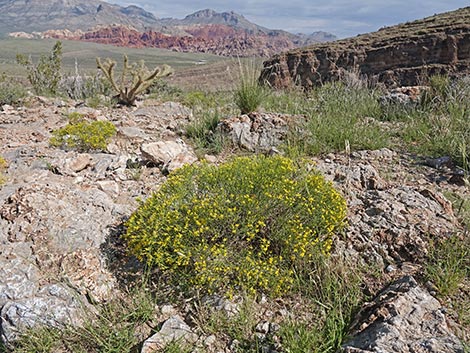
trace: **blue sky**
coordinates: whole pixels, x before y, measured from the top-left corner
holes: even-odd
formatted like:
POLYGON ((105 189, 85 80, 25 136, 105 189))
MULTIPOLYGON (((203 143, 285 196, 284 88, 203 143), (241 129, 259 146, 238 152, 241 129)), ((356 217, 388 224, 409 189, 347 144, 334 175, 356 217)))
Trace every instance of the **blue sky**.
POLYGON ((377 30, 382 27, 405 22, 433 15, 437 13, 453 10, 470 5, 469 0, 425 0, 390 0, 386 1, 376 0, 325 0, 321 1, 295 0, 263 0, 259 1, 243 0, 225 1, 211 0, 165 1, 139 0, 106 0, 121 5, 137 5, 153 13, 158 17, 170 17, 181 18, 200 9, 210 8, 220 12, 232 10, 243 15, 249 20, 263 26, 273 29, 282 29, 292 32, 309 33, 322 30, 332 33, 340 37, 346 37, 377 30))

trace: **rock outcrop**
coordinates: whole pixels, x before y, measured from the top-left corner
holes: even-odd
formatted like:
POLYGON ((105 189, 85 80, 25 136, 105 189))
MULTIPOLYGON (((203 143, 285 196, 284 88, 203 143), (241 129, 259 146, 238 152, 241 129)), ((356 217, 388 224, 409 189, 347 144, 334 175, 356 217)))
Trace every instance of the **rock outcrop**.
POLYGON ((368 353, 372 352, 403 353, 463 353, 464 349, 457 337, 450 330, 445 317, 445 310, 436 299, 416 283, 412 276, 405 276, 379 293, 372 303, 365 306, 359 314, 353 336, 343 347, 342 353, 368 353))
POLYGON ((305 116, 294 116, 283 114, 278 114, 258 113, 254 112, 249 114, 223 119, 218 128, 223 133, 228 135, 233 145, 252 151, 258 151, 267 152, 277 147, 286 139, 288 132, 300 126, 302 122, 305 122, 305 116))
POLYGON ((260 81, 278 88, 300 85, 307 90, 321 83, 340 79, 349 72, 353 72, 372 80, 382 82, 388 86, 410 86, 420 84, 423 76, 442 73, 455 74, 470 73, 470 6, 456 11, 445 13, 408 23, 381 29, 379 31, 325 44, 319 44, 309 47, 280 54, 265 62, 260 81))

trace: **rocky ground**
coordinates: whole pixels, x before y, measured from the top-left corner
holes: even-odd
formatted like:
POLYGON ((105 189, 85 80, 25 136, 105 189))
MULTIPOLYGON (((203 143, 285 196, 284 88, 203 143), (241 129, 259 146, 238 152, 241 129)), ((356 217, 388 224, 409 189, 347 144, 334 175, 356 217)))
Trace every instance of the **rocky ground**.
MULTIPOLYGON (((6 183, 0 190, 0 332, 2 341, 9 343, 28 327, 38 323, 55 324, 59 322, 80 323, 82 308, 105 300, 125 284, 138 262, 122 257, 117 250, 123 222, 137 207, 137 198, 144 199, 164 181, 167 173, 183 164, 197 162, 196 153, 181 139, 183 127, 193 119, 191 111, 177 103, 146 102, 137 108, 96 110, 53 99, 33 98, 28 105, 16 108, 5 106, 0 109, 0 154, 7 160, 6 183), (119 131, 105 153, 81 153, 50 147, 48 141, 53 130, 67 125, 66 115, 74 111, 82 113, 89 119, 111 121, 119 131)), ((372 266, 383 274, 380 279, 371 277, 364 280, 368 293, 376 299, 365 305, 352 329, 353 336, 344 346, 344 352, 463 352, 463 345, 455 335, 459 328, 436 298, 431 284, 426 288, 418 284, 421 271, 420 265, 429 250, 429 238, 444 238, 454 234, 463 234, 463 229, 444 193, 451 192, 462 195, 468 193, 461 176, 451 168, 436 161, 426 161, 386 149, 329 155, 314 159, 317 168, 340 189, 348 201, 349 223, 347 231, 336 243, 335 256, 372 266)), ((276 153, 275 145, 281 140, 289 119, 281 115, 234 117, 225 124, 224 131, 238 143, 242 141, 244 146, 256 150, 259 142, 264 150, 276 153), (257 130, 250 125, 257 121, 257 130)), ((143 344, 142 352, 153 352, 169 340, 182 337, 186 340, 202 342, 212 352, 236 351, 232 342, 223 347, 211 337, 203 337, 192 331, 191 322, 185 322, 187 314, 171 306, 163 305, 158 308, 160 319, 158 332, 143 344)), ((237 309, 237 304, 216 297, 213 305, 228 313, 237 309)), ((256 329, 262 336, 276 327, 267 314, 256 329)), ((206 156, 210 163, 219 163, 222 157, 206 156)), ((461 337, 469 333, 459 332, 461 337)))

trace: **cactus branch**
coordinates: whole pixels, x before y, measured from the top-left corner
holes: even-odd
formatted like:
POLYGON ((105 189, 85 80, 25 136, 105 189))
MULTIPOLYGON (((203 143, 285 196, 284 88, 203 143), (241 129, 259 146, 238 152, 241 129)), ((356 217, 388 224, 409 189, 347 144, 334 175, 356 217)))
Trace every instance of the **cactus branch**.
POLYGON ((111 84, 113 88, 118 94, 114 97, 118 99, 118 103, 129 106, 135 104, 135 101, 138 95, 142 93, 158 78, 170 75, 172 72, 171 68, 167 65, 163 65, 162 67, 156 67, 150 74, 143 61, 139 64, 134 64, 130 65, 127 56, 124 56, 122 73, 120 79, 119 86, 114 77, 114 70, 116 63, 108 58, 103 64, 100 58, 97 58, 97 66, 103 73, 106 78, 111 84))

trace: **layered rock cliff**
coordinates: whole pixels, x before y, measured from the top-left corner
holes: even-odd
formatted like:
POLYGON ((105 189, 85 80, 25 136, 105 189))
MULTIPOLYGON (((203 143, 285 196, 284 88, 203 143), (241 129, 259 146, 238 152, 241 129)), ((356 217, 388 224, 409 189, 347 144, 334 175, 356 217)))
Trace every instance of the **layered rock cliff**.
POLYGON ((379 31, 329 43, 319 44, 277 55, 264 63, 264 68, 259 80, 277 88, 287 87, 296 84, 308 89, 321 83, 339 79, 347 72, 353 72, 384 83, 388 86, 418 85, 426 75, 441 73, 457 74, 470 73, 470 6, 462 9, 391 27, 384 28, 379 31))
POLYGON ((209 53, 224 56, 241 56, 245 57, 254 56, 268 57, 280 51, 292 49, 298 46, 291 36, 281 33, 271 34, 267 33, 249 34, 244 30, 219 24, 185 27, 185 35, 170 35, 152 30, 141 32, 131 27, 119 25, 98 27, 92 30, 83 32, 79 30, 73 32, 61 30, 52 30, 44 32, 40 35, 45 38, 67 39, 94 42, 129 47, 150 47, 166 49, 182 52, 196 52, 209 53))

